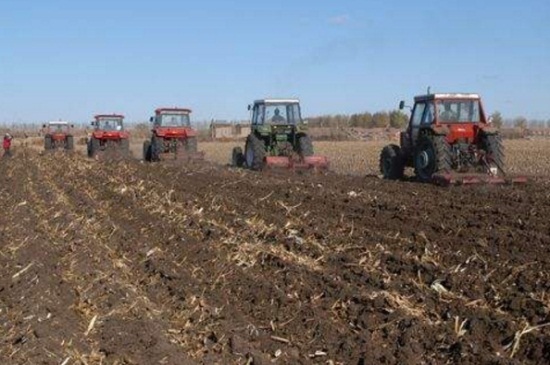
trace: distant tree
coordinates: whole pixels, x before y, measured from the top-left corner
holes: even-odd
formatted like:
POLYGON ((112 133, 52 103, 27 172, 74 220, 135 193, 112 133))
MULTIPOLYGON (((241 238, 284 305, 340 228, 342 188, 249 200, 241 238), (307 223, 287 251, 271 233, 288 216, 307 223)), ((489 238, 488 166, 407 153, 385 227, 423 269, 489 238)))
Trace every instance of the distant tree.
POLYGON ((404 128, 407 124, 409 119, 407 115, 401 111, 399 110, 395 110, 390 112, 389 117, 389 122, 391 127, 400 129, 404 128))
POLYGON ((372 119, 371 126, 375 128, 384 128, 389 126, 390 124, 390 117, 388 113, 386 112, 378 112, 372 115, 372 119))
POLYGON ((503 118, 500 112, 498 111, 494 111, 490 116, 490 120, 491 120, 493 125, 498 128, 501 128, 504 122, 503 118))
POLYGON ((513 123, 514 127, 523 129, 527 128, 527 120, 525 117, 519 116, 521 117, 516 117, 513 121, 513 123))

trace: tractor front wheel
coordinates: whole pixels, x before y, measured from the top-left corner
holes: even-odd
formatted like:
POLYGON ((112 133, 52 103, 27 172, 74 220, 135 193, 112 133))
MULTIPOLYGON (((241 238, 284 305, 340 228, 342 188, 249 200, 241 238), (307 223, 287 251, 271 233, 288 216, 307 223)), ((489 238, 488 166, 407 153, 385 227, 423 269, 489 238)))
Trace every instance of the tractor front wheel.
POLYGON ((255 136, 256 135, 250 134, 247 138, 245 150, 246 152, 245 158, 247 167, 253 170, 261 170, 264 165, 264 161, 266 153, 264 142, 255 136))
POLYGON ((399 146, 391 144, 384 147, 381 152, 380 157, 380 171, 384 179, 395 180, 402 179, 404 175, 404 171, 405 167, 401 150, 399 146))
POLYGON ((303 157, 311 156, 314 154, 313 145, 310 137, 306 135, 302 135, 298 140, 298 150, 299 154, 303 157))
POLYGON ((424 135, 419 138, 414 159, 415 173, 417 177, 420 181, 427 182, 431 181, 435 174, 448 174, 451 170, 451 149, 449 143, 446 141, 445 136, 431 135, 424 135))

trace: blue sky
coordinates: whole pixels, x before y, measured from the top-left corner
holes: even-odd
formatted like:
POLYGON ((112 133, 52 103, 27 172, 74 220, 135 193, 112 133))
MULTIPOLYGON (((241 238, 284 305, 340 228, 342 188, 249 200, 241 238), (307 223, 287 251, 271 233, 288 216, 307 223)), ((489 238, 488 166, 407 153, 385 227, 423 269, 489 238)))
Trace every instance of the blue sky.
POLYGON ((61 118, 82 122, 89 121, 94 113, 124 112, 130 121, 144 121, 157 106, 189 106, 195 111, 195 119, 247 119, 247 103, 263 96, 300 97, 305 115, 385 110, 394 109, 400 99, 411 99, 431 86, 433 91, 461 91, 482 93, 487 111, 499 110, 507 117, 550 118, 550 0, 501 1, 491 0, 403 1, 343 0, 339 1, 305 0, 266 2, 259 1, 97 0, 0 0, 0 122, 30 122, 61 118))

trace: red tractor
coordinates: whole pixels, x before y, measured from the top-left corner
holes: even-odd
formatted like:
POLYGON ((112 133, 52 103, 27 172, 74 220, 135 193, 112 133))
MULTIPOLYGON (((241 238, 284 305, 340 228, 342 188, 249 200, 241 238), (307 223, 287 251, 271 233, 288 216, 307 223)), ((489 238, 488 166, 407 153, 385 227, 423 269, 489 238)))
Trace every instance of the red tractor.
MULTIPOLYGON (((499 131, 490 124, 485 114, 480 97, 476 94, 429 94, 415 97, 415 102, 407 129, 400 134, 400 146, 391 144, 384 147, 380 156, 380 170, 384 178, 394 180, 403 178, 405 167, 413 167, 418 180, 424 182, 432 182, 443 185, 488 182, 486 183, 523 182, 523 178, 505 179, 505 164, 503 147, 499 131)), ((400 104, 400 110, 406 106, 403 100, 400 104)))
POLYGON ((111 114, 113 115, 96 115, 91 123, 93 127, 93 131, 88 141, 88 156, 93 158, 97 157, 100 153, 104 153, 108 152, 126 157, 130 153, 129 144, 129 133, 124 128, 124 115, 111 114))
POLYGON ((190 118, 191 109, 181 108, 160 108, 155 111, 155 116, 150 118, 150 122, 153 123, 151 139, 144 142, 143 149, 143 156, 144 160, 149 162, 158 161, 165 159, 202 159, 203 155, 197 152, 197 131, 191 127, 190 118))
POLYGON ((69 151, 74 151, 74 139, 72 133, 73 125, 68 122, 64 121, 53 121, 47 123, 43 125, 44 135, 44 147, 46 151, 61 149, 69 151))

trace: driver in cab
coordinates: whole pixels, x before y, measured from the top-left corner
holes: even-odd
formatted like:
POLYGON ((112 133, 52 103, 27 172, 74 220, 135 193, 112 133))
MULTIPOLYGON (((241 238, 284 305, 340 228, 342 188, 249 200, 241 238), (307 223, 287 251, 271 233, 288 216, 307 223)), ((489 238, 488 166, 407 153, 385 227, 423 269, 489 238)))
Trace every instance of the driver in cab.
POLYGON ((274 123, 285 123, 286 121, 286 119, 282 116, 280 115, 280 111, 277 107, 274 112, 274 115, 271 120, 273 124, 274 123))
POLYGON ((449 103, 445 103, 443 104, 444 108, 444 111, 440 113, 439 119, 444 122, 458 121, 457 120, 457 115, 451 108, 451 104, 449 103))

